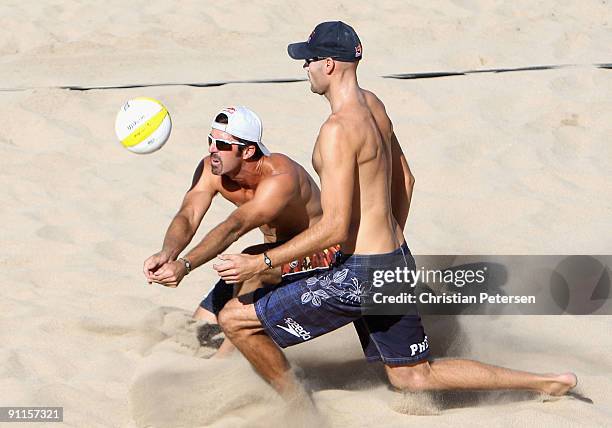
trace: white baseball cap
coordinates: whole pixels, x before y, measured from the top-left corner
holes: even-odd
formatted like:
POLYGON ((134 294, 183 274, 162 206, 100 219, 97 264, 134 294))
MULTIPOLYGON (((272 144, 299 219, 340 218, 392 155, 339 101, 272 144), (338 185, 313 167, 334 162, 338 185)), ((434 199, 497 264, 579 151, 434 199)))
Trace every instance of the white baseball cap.
POLYGON ((213 120, 211 128, 226 132, 231 135, 257 144, 262 153, 266 156, 270 156, 270 152, 262 142, 262 138, 263 128, 261 120, 253 111, 243 106, 233 106, 225 108, 218 112, 215 118, 222 114, 228 117, 227 124, 220 123, 213 120))

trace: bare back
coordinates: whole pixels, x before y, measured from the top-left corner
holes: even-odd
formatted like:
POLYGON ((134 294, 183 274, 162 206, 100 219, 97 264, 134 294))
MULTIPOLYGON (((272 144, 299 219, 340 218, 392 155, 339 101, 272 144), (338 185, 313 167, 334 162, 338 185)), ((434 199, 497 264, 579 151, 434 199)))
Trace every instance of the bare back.
MULTIPOLYGON (((361 89, 357 99, 346 105, 339 111, 332 114, 328 120, 338 122, 342 129, 341 140, 335 142, 346 146, 348 155, 355 157, 355 178, 352 191, 352 202, 348 240, 342 243, 343 250, 348 253, 365 254, 378 254, 390 252, 399 247, 403 241, 402 229, 393 214, 392 186, 393 168, 393 131, 391 122, 387 115, 383 104, 373 93, 361 89)), ((318 171, 322 160, 316 145, 313 155, 313 164, 318 171)))

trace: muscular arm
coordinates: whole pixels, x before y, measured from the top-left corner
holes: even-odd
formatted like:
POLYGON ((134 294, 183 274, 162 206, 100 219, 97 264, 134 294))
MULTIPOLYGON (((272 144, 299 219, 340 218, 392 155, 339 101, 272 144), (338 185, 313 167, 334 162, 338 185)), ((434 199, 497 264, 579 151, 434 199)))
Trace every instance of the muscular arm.
POLYGON ((400 145, 394 133, 393 132, 391 141, 392 159, 392 210, 395 218, 403 231, 408 216, 413 190, 415 179, 411 172, 406 159, 403 153, 400 145))
POLYGON ((266 179, 259 184, 253 198, 232 212, 228 218, 213 229, 205 236, 199 244, 185 255, 194 268, 203 264, 214 258, 226 249, 240 237, 255 228, 271 222, 281 214, 296 191, 296 181, 289 179, 286 174, 280 174, 266 179))
POLYGON ((182 204, 178 212, 173 219, 166 233, 161 251, 169 255, 170 260, 176 260, 181 251, 183 251, 192 239, 196 232, 200 224, 202 219, 209 208, 216 191, 213 187, 210 180, 211 176, 210 165, 203 159, 199 164, 194 173, 191 187, 184 197, 182 204))
POLYGON ((320 158, 318 171, 321 183, 321 203, 323 214, 320 221, 282 245, 271 250, 267 253, 275 267, 296 259, 306 254, 311 254, 321 249, 344 242, 348 237, 351 215, 356 163, 356 156, 352 149, 341 143, 343 130, 340 124, 328 121, 321 129, 317 142, 318 151, 320 158))

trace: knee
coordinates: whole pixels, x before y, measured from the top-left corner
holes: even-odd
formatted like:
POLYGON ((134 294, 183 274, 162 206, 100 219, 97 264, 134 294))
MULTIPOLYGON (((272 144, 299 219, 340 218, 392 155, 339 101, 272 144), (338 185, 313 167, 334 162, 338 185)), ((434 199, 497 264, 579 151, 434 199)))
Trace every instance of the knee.
POLYGON ((205 321, 212 324, 218 324, 218 322, 217 318, 214 313, 213 313, 206 309, 200 306, 198 306, 198 307, 192 316, 193 320, 200 320, 205 321))
POLYGON ((239 333, 239 323, 237 317, 236 305, 241 303, 235 298, 234 298, 227 302, 227 303, 217 316, 218 323, 227 337, 232 338, 236 337, 239 333))
POLYGON ((428 362, 424 362, 413 366, 386 366, 386 370, 388 378, 391 384, 396 388, 403 391, 417 392, 431 389, 431 368, 428 362))

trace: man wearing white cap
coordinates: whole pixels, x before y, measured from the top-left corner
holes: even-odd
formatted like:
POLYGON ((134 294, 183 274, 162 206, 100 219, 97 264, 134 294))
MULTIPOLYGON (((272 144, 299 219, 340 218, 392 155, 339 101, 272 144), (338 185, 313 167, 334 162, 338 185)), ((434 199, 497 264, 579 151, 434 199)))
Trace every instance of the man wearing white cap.
MULTIPOLYGON (((254 112, 243 106, 234 106, 223 109, 216 115, 207 138, 209 155, 201 161, 195 171, 191 188, 187 191, 180 209, 172 221, 166 233, 161 251, 148 258, 144 263, 143 272, 149 283, 157 283, 170 287, 177 287, 183 278, 192 270, 216 257, 244 234, 258 227, 264 235, 264 243, 246 250, 250 253, 258 254, 284 242, 316 223, 321 217, 320 193, 316 184, 304 168, 283 154, 271 153, 262 142, 262 122, 254 112), (213 199, 218 193, 238 207, 222 222, 215 227, 194 247, 181 258, 177 258, 190 242, 195 234, 213 199)), ((216 315, 233 296, 245 294, 261 286, 263 281, 267 284, 279 284, 282 276, 328 266, 338 248, 333 246, 311 256, 292 261, 278 268, 233 287, 220 280, 212 291, 202 302, 194 315, 195 318, 216 322, 216 315)))

